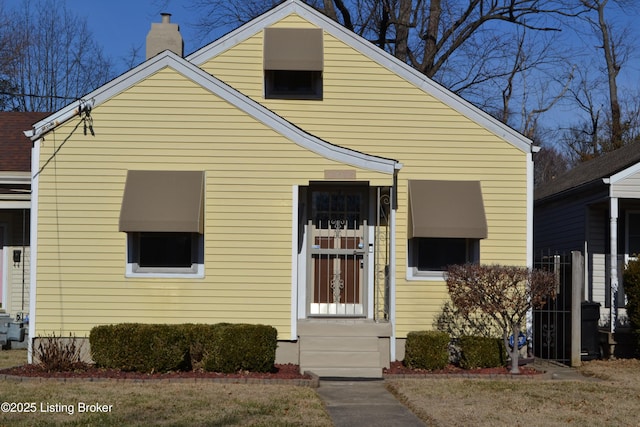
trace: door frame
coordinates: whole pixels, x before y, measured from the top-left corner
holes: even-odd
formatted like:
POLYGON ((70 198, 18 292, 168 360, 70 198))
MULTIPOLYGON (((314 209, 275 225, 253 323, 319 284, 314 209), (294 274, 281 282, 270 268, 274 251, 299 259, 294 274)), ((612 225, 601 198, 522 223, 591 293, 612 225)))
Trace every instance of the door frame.
POLYGON ((336 318, 347 317, 354 318, 373 318, 373 281, 374 275, 372 270, 374 258, 373 224, 369 224, 371 215, 376 206, 371 206, 373 187, 370 186, 368 181, 361 182, 325 181, 310 181, 308 185, 294 187, 294 197, 295 205, 292 212, 294 216, 294 228, 293 232, 295 265, 292 272, 292 277, 295 283, 293 292, 295 304, 293 318, 302 319, 323 317, 336 318), (362 271, 363 279, 361 289, 362 312, 356 316, 332 315, 325 316, 311 315, 310 304, 313 295, 307 269, 311 266, 310 242, 309 238, 308 221, 311 216, 311 194, 314 189, 332 189, 334 188, 348 188, 361 190, 365 199, 363 209, 363 218, 367 218, 366 228, 364 232, 367 236, 367 244, 363 245, 363 256, 364 265, 362 271))
POLYGON ((307 247, 306 270, 307 298, 306 307, 307 317, 367 317, 371 284, 369 271, 370 257, 368 250, 369 244, 370 188, 368 182, 311 182, 307 190, 306 203, 309 208, 304 223, 307 247), (358 194, 360 198, 358 209, 349 211, 345 201, 344 210, 346 214, 357 212, 358 221, 357 226, 350 227, 345 219, 331 220, 332 206, 328 206, 326 227, 314 227, 313 194, 324 193, 358 194), (325 279, 329 281, 324 292, 327 301, 316 301, 316 280, 322 275, 317 263, 323 263, 327 268, 325 279), (343 271, 346 277, 356 278, 352 283, 346 283, 342 275, 343 271), (351 275, 347 274, 347 265, 353 269, 351 275), (322 247, 325 240, 332 247, 322 247), (333 280, 329 280, 329 271, 333 272, 333 280), (348 300, 350 286, 352 301, 348 300), (356 238, 360 242, 354 247, 356 238), (336 291, 333 286, 341 286, 336 291), (335 301, 336 295, 341 301, 335 301), (334 279, 338 283, 332 283, 334 279))

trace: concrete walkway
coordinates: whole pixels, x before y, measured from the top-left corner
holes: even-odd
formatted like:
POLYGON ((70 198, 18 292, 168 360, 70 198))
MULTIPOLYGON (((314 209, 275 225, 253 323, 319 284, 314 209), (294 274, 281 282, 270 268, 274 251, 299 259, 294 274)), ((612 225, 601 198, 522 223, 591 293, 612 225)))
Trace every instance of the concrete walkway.
POLYGON ((531 366, 541 371, 545 372, 542 379, 578 381, 583 381, 598 382, 603 380, 597 378, 585 376, 579 370, 557 362, 538 359, 537 358, 531 366))
MULTIPOLYGON (((425 427, 424 423, 396 399, 390 392, 386 390, 384 380, 352 380, 348 379, 328 380, 320 379, 319 387, 316 391, 323 401, 333 422, 336 427, 358 427, 362 426, 371 427, 381 426, 388 427, 425 427)), ((531 365, 537 369, 546 372, 538 379, 543 380, 594 381, 602 381, 598 379, 584 376, 578 370, 558 363, 537 360, 531 365)))
POLYGON ((333 422, 336 427, 357 427, 361 426, 372 427, 381 426, 388 427, 392 426, 405 427, 425 427, 424 423, 397 400, 391 393, 387 391, 383 380, 321 380, 317 393, 322 399, 333 422))

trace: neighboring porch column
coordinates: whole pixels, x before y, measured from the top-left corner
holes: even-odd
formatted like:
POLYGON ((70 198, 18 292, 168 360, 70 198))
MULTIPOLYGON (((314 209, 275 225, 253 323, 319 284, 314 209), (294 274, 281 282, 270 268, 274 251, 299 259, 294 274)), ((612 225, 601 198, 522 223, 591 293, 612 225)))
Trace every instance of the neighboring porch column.
POLYGON ((617 230, 619 210, 617 197, 611 197, 610 200, 610 332, 615 333, 618 310, 617 305, 618 290, 617 247, 617 230))
POLYGON ((389 320, 391 324, 390 351, 390 361, 392 362, 396 360, 397 349, 396 344, 396 243, 396 215, 398 207, 398 170, 394 170, 393 183, 391 190, 390 229, 389 237, 390 241, 389 249, 390 253, 389 262, 389 320))

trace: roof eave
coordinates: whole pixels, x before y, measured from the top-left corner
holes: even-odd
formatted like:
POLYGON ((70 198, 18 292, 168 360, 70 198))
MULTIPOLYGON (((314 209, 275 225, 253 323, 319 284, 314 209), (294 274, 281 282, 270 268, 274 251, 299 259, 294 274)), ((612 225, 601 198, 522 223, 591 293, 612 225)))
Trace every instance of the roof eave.
POLYGON ((388 174, 392 174, 402 165, 396 160, 367 154, 332 144, 302 130, 235 89, 170 51, 166 50, 90 93, 84 98, 90 101, 81 100, 70 105, 49 116, 35 125, 33 130, 24 132, 32 141, 37 140, 69 120, 83 112, 85 108, 93 108, 163 68, 170 67, 210 92, 224 99, 250 116, 268 126, 302 147, 329 159, 354 166, 388 174))

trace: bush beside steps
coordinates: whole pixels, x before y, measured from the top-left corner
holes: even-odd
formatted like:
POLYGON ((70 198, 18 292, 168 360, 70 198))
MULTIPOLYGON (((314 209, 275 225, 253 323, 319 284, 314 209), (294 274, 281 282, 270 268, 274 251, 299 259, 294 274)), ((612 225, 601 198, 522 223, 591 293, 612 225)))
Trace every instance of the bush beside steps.
POLYGON ((458 360, 451 360, 450 353, 452 341, 448 333, 437 331, 417 331, 408 333, 405 345, 405 354, 404 365, 413 369, 422 369, 431 371, 443 369, 452 362, 465 369, 488 368, 506 366, 506 352, 502 339, 473 336, 463 336, 455 341, 459 356, 458 360))

